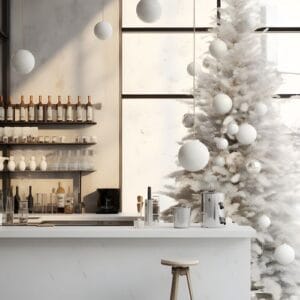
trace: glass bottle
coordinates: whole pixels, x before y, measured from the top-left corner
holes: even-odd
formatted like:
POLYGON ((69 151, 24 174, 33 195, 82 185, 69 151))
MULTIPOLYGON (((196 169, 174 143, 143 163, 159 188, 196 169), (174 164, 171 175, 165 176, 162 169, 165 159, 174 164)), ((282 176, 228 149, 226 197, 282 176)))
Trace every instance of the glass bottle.
POLYGON ((25 104, 24 100, 24 96, 21 96, 20 109, 20 121, 25 122, 27 121, 28 112, 27 107, 25 104))
POLYGON ((68 96, 67 106, 66 111, 66 121, 68 122, 72 122, 73 120, 73 109, 71 101, 71 96, 68 96))
POLYGON ((0 96, 0 121, 4 121, 5 119, 5 111, 3 99, 3 96, 0 96))
POLYGON ((35 120, 35 106, 33 102, 33 97, 31 94, 30 99, 30 100, 28 108, 28 119, 30 122, 34 122, 35 120))
POLYGON ((52 192, 50 196, 51 210, 52 215, 54 213, 57 213, 57 204, 56 191, 54 187, 52 190, 52 192))
POLYGON ((32 190, 32 186, 29 186, 29 194, 27 198, 28 204, 28 209, 29 213, 33 213, 34 199, 33 201, 32 190))
POLYGON ((18 214, 19 210, 19 205, 21 200, 19 194, 19 188, 20 187, 16 186, 16 193, 14 197, 14 213, 17 214, 18 214))
POLYGON ((58 185, 58 187, 56 191, 57 208, 57 212, 60 213, 64 213, 65 207, 65 191, 63 187, 61 186, 61 182, 59 182, 58 185))
POLYGON ((10 96, 8 102, 6 109, 6 121, 14 121, 14 110, 12 104, 12 99, 10 96))
POLYGON ((57 109, 57 122, 62 122, 63 120, 63 106, 61 100, 61 96, 58 96, 57 109))
POLYGON ((44 120, 44 106, 42 102, 42 96, 39 96, 39 101, 37 109, 38 113, 38 117, 37 118, 39 122, 45 121, 44 120))
POLYGON ((91 100, 91 96, 88 96, 88 102, 86 106, 86 121, 89 122, 93 122, 94 120, 94 110, 91 100))
POLYGON ((53 109, 51 101, 51 96, 48 96, 48 101, 46 111, 46 121, 48 122, 52 122, 53 120, 53 109))
POLYGON ((8 224, 13 224, 14 222, 14 201, 13 196, 12 187, 11 187, 6 198, 5 216, 6 222, 8 224))
POLYGON ((20 113, 20 107, 21 105, 17 103, 17 105, 16 103, 13 107, 13 119, 15 122, 19 122, 21 120, 20 113))
POLYGON ((72 191, 71 193, 70 185, 68 188, 68 192, 65 199, 64 213, 67 214, 71 214, 73 213, 74 203, 74 197, 72 191))
POLYGON ((82 97, 78 96, 78 101, 76 107, 76 121, 81 122, 83 121, 83 116, 82 109, 81 98, 82 97))

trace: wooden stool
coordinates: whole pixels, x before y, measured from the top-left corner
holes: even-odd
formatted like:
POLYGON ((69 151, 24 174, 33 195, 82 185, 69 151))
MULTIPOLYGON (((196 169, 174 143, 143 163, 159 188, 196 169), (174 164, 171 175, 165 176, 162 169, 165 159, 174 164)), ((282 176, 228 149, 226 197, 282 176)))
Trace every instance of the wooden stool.
POLYGON ((191 283, 190 272, 189 267, 195 265, 199 264, 199 260, 170 260, 162 259, 161 262, 162 265, 171 266, 172 268, 172 276, 173 274, 172 280, 172 284, 170 300, 175 300, 177 299, 178 291, 178 286, 179 276, 186 276, 189 291, 190 299, 191 300, 193 300, 192 286, 191 283))

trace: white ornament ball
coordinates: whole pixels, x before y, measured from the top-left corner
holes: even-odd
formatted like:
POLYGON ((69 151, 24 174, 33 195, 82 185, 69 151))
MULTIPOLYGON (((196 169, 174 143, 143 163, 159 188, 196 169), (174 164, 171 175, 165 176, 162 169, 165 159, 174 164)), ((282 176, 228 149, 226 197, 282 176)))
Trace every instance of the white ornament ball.
POLYGON ((288 265, 292 263, 294 261, 295 257, 295 252, 293 248, 287 244, 282 244, 275 249, 274 256, 275 260, 280 264, 284 265, 288 265))
POLYGON ((259 102, 255 104, 255 106, 254 110, 256 114, 260 116, 264 116, 267 113, 268 109, 267 105, 265 103, 259 102))
POLYGON ((213 100, 213 107, 214 111, 218 114, 222 114, 223 115, 229 112, 232 108, 232 100, 228 95, 221 93, 217 95, 216 95, 213 100))
POLYGON ((246 162, 246 168, 248 173, 253 174, 259 174, 261 171, 262 167, 260 162, 254 159, 252 159, 246 162))
POLYGON ((209 47, 209 50, 212 56, 218 59, 223 58, 226 54, 228 49, 227 46, 225 42, 219 39, 214 39, 216 40, 212 41, 209 47))
POLYGON ((157 21, 161 16, 162 11, 161 8, 160 3, 156 0, 140 0, 137 5, 136 10, 136 12, 138 16, 141 20, 145 22, 150 23, 157 21))
POLYGON ((257 24, 255 18, 249 16, 247 20, 240 21, 237 25, 237 31, 241 33, 247 32, 248 31, 252 31, 256 28, 257 24))
POLYGON ((94 28, 94 33, 98 39, 104 40, 109 39, 112 35, 113 31, 112 27, 110 23, 106 21, 101 21, 96 24, 94 28))
POLYGON ((200 74, 202 70, 201 67, 202 66, 198 63, 196 61, 195 65, 194 62, 192 62, 188 64, 187 69, 188 74, 192 76, 196 76, 200 74))
POLYGON ((192 128, 194 125, 195 118, 193 114, 188 113, 183 116, 183 122, 182 120, 184 127, 188 128, 192 128))
POLYGON ((214 163, 216 166, 223 167, 225 165, 225 161, 224 157, 220 156, 217 156, 214 161, 214 163))
POLYGON ((271 221, 270 218, 266 215, 262 215, 258 218, 257 222, 258 226, 262 229, 266 229, 271 225, 271 221))
POLYGON ((249 110, 249 105, 246 103, 242 103, 240 106, 240 110, 245 113, 249 110))
POLYGON ((251 125, 247 123, 246 123, 239 125, 239 130, 237 134, 236 133, 236 137, 240 144, 245 145, 249 145, 253 143, 256 140, 257 136, 257 132, 255 128, 251 125))
POLYGON ((207 163, 208 165, 210 155, 208 150, 206 146, 198 140, 195 140, 187 142, 180 148, 178 156, 180 165, 186 170, 192 172, 200 171, 201 170, 206 167, 207 163))
POLYGON ((227 149, 229 144, 227 139, 223 138, 215 138, 215 142, 217 147, 219 150, 223 150, 227 149))
POLYGON ((30 51, 23 49, 19 49, 12 57, 12 64, 17 73, 23 74, 27 74, 31 72, 34 68, 35 64, 35 59, 33 55, 30 51))
POLYGON ((238 133, 239 129, 239 127, 237 123, 235 122, 230 122, 227 127, 227 133, 230 135, 234 135, 238 133))

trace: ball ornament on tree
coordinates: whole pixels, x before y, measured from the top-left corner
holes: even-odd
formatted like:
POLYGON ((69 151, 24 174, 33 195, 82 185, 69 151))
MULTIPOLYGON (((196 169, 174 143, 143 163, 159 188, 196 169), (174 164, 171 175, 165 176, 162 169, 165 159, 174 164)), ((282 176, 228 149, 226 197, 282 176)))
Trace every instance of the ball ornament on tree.
POLYGON ((253 143, 256 140, 257 136, 257 132, 255 128, 251 125, 247 123, 244 123, 239 126, 239 130, 237 134, 236 133, 236 137, 239 143, 243 145, 249 145, 253 143))
POLYGON ((249 108, 249 105, 248 104, 244 102, 244 104, 243 102, 240 106, 240 111, 245 113, 248 112, 249 108))
POLYGON ((136 12, 139 18, 143 21, 147 23, 152 23, 158 20, 161 16, 161 14, 162 12, 160 3, 156 0, 140 0, 137 5, 136 10, 136 12))
POLYGON ((295 252, 293 248, 290 245, 286 244, 282 244, 275 249, 274 253, 274 257, 277 262, 282 265, 288 265, 292 263, 294 261, 295 257, 295 252))
POLYGON ((254 159, 253 159, 246 161, 246 169, 249 174, 259 174, 261 171, 262 167, 260 162, 254 159))
POLYGON ((34 69, 35 63, 35 58, 31 52, 25 49, 20 49, 13 55, 11 61, 14 68, 16 72, 20 74, 25 75, 29 73, 34 69))
POLYGON ((185 114, 184 114, 182 122, 185 128, 191 128, 195 125, 194 124, 195 119, 194 114, 187 113, 185 114))
POLYGON ((258 116, 263 116, 268 112, 268 108, 266 104, 261 102, 259 102, 255 104, 254 111, 258 116))
POLYGON ((96 24, 94 28, 94 33, 98 39, 104 40, 109 39, 112 35, 113 31, 112 27, 110 23, 106 21, 101 21, 96 24))
POLYGON ((206 146, 198 140, 192 140, 194 141, 189 141, 182 145, 179 151, 178 157, 180 165, 186 170, 192 172, 196 172, 201 170, 206 167, 207 163, 208 165, 210 155, 208 150, 206 146))
POLYGON ((198 63, 196 61, 195 65, 194 62, 192 62, 188 64, 187 69, 188 74, 192 76, 196 76, 200 74, 202 70, 201 67, 202 66, 198 63))
POLYGON ((216 166, 223 167, 225 165, 225 161, 224 157, 220 156, 218 156, 214 159, 214 163, 216 166))
POLYGON ((214 39, 216 40, 212 41, 209 47, 209 50, 212 56, 218 59, 220 59, 224 57, 227 53, 228 49, 226 43, 220 39, 214 39))
POLYGON ((257 26, 257 23, 254 17, 250 16, 245 20, 239 21, 236 27, 238 32, 243 33, 255 30, 257 26))
POLYGON ((223 150, 227 149, 229 144, 227 139, 223 138, 215 138, 215 142, 216 146, 219 150, 223 150))
POLYGON ((257 220, 257 225, 262 229, 266 229, 271 225, 271 221, 269 217, 266 215, 261 215, 257 220))
POLYGON ((223 93, 220 93, 215 96, 213 100, 213 108, 216 113, 219 114, 223 115, 229 113, 232 108, 232 99, 227 95, 223 93))
POLYGON ((230 122, 227 127, 227 133, 230 135, 234 135, 238 133, 239 129, 239 127, 237 123, 233 121, 234 122, 230 122))

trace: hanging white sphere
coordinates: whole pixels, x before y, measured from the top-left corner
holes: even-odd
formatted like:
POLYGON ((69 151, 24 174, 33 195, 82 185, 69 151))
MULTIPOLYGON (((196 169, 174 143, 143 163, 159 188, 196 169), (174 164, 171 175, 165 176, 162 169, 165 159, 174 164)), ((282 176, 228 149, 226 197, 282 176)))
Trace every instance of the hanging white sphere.
POLYGON ((275 260, 280 264, 284 265, 288 265, 292 263, 294 261, 295 257, 295 252, 293 248, 287 244, 282 244, 275 249, 274 256, 275 260))
POLYGON ((220 156, 218 156, 214 159, 214 163, 216 166, 223 167, 225 165, 225 161, 224 157, 220 156))
POLYGON ((220 39, 214 39, 216 40, 212 41, 209 47, 209 50, 212 56, 218 59, 223 58, 226 54, 228 49, 226 43, 220 39))
POLYGON ((255 104, 254 110, 256 114, 260 116, 264 116, 267 113, 268 109, 267 105, 265 103, 259 102, 255 104))
POLYGON ((223 150, 227 149, 229 144, 227 139, 223 138, 215 138, 215 142, 217 147, 219 150, 223 150))
POLYGON ((227 133, 230 135, 234 135, 238 133, 239 129, 239 127, 237 123, 233 121, 229 123, 227 127, 227 133))
POLYGON ((262 215, 258 218, 257 222, 258 226, 262 229, 266 229, 271 225, 271 221, 270 218, 266 215, 262 215))
POLYGON ((208 150, 206 146, 198 140, 195 140, 187 142, 180 148, 178 156, 180 165, 186 170, 192 172, 200 171, 201 170, 206 167, 208 163, 210 155, 208 150))
POLYGON ((192 128, 194 125, 195 118, 193 114, 188 113, 183 116, 183 122, 182 120, 184 127, 188 128, 192 128))
POLYGON ((34 68, 35 64, 35 59, 33 55, 30 51, 23 49, 19 49, 12 57, 12 64, 16 71, 17 72, 21 74, 27 74, 31 72, 34 68))
POLYGON ((194 66, 194 62, 192 62, 188 64, 187 69, 188 74, 192 76, 196 76, 200 74, 202 70, 201 66, 202 65, 196 62, 194 66))
POLYGON ((257 136, 257 132, 255 128, 251 125, 247 123, 244 123, 239 126, 239 130, 237 134, 236 133, 236 137, 240 144, 245 145, 249 145, 253 143, 256 140, 257 136))
POLYGON ((104 40, 109 39, 112 35, 113 31, 112 27, 110 23, 106 21, 101 21, 96 24, 94 28, 94 33, 98 39, 104 40))
POLYGON ((136 8, 136 12, 138 16, 141 20, 145 22, 150 23, 157 21, 161 16, 161 12, 162 12, 160 4, 157 0, 140 0, 138 3, 136 8))
POLYGON ((213 107, 214 111, 218 114, 222 114, 223 115, 229 112, 232 108, 232 99, 227 95, 223 93, 220 93, 215 96, 213 100, 213 107))
POLYGON ((252 159, 246 162, 246 168, 248 173, 253 174, 259 174, 261 171, 262 167, 260 162, 254 159, 252 159))

